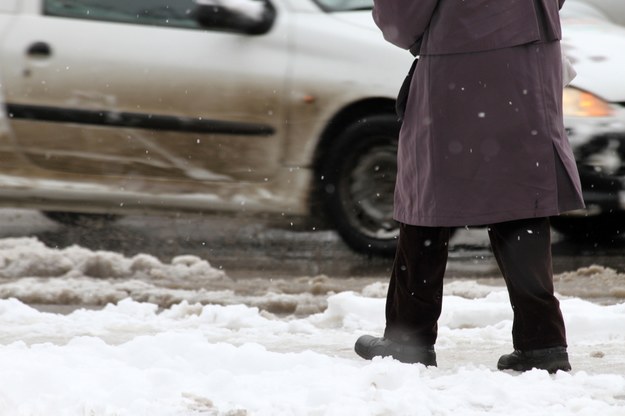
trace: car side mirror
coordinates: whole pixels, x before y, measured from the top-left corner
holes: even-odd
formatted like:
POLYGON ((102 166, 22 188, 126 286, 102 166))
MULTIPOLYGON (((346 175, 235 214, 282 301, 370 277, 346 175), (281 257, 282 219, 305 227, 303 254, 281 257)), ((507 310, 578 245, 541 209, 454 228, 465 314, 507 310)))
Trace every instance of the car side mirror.
POLYGON ((247 34, 252 35, 260 35, 268 32, 273 24, 276 14, 274 6, 267 0, 195 0, 196 6, 192 13, 195 20, 204 28, 214 30, 220 30, 247 34))

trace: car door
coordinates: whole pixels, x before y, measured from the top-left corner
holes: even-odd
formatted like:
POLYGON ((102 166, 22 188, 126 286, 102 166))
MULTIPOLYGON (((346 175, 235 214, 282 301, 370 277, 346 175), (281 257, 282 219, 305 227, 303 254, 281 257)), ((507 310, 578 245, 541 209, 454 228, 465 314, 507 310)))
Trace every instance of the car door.
POLYGON ((279 165, 285 133, 283 99, 288 60, 286 30, 279 7, 277 19, 268 33, 257 36, 201 29, 191 16, 193 0, 25 0, 23 12, 18 15, 3 39, 0 71, 3 75, 5 100, 16 142, 24 156, 40 170, 39 174, 66 180, 93 180, 105 183, 118 183, 135 190, 160 191, 166 184, 226 182, 267 180, 279 165))

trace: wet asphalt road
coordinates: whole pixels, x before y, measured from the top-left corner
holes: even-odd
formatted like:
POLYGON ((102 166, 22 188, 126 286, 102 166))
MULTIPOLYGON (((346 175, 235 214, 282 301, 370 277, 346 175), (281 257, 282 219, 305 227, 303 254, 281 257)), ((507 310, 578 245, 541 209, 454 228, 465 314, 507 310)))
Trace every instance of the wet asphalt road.
MULTIPOLYGON (((280 278, 325 275, 335 278, 348 277, 387 277, 393 260, 386 258, 371 258, 352 252, 332 230, 314 230, 303 223, 297 224, 288 219, 261 217, 238 217, 214 215, 150 216, 126 216, 113 222, 86 226, 68 226, 55 223, 36 211, 0 209, 0 238, 29 236, 37 238, 48 246, 61 248, 76 244, 90 249, 115 251, 130 256, 140 253, 148 253, 166 262, 176 255, 191 254, 207 260, 215 267, 223 268, 231 276, 236 278, 254 277, 280 278)), ((447 277, 455 278, 497 277, 499 273, 490 250, 485 229, 459 229, 451 240, 447 277)), ((625 269, 625 238, 606 244, 568 241, 554 232, 553 237, 554 271, 558 273, 596 264, 612 268, 622 273, 625 269)))
MULTIPOLYGON (((392 258, 371 258, 352 252, 332 230, 313 230, 303 223, 297 224, 285 219, 210 215, 152 216, 133 216, 121 217, 115 222, 85 226, 68 226, 59 224, 32 210, 0 209, 0 238, 19 237, 35 237, 52 249, 77 245, 93 250, 105 250, 121 253, 128 257, 141 253, 150 254, 167 263, 174 257, 180 255, 195 255, 224 270, 229 278, 227 286, 194 288, 198 290, 231 290, 245 302, 246 296, 261 296, 269 292, 286 293, 312 293, 319 296, 317 311, 324 309, 326 294, 349 290, 358 291, 373 283, 387 282, 392 264, 392 258)), ((619 303, 625 301, 625 238, 607 244, 569 241, 553 232, 553 256, 555 290, 561 295, 578 297, 602 304, 619 303)), ((450 242, 450 252, 446 276, 447 283, 459 279, 470 279, 485 285, 504 286, 503 280, 490 250, 486 229, 459 229, 450 242)), ((33 306, 56 312, 68 312, 78 307, 99 305, 40 305, 34 300, 33 306)), ((189 289, 186 281, 167 286, 189 289)))

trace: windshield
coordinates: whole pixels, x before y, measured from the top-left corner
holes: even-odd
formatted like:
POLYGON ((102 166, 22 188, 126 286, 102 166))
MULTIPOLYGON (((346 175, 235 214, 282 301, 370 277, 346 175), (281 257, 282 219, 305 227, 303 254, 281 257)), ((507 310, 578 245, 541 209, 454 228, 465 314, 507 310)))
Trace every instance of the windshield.
POLYGON ((373 0, 316 0, 317 2, 324 10, 332 12, 345 11, 364 10, 368 10, 372 9, 373 5, 373 0))

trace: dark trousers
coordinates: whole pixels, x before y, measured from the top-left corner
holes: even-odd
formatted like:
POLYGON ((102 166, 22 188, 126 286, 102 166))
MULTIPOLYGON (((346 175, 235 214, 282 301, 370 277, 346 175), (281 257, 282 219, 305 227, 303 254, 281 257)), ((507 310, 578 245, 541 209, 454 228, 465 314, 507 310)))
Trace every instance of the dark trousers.
MULTIPOLYGON (((548 218, 532 218, 489 225, 488 230, 492 249, 507 286, 514 316, 512 334, 514 348, 521 350, 566 346, 565 328, 558 301, 554 295, 551 252, 550 227, 548 218)), ((444 227, 425 227, 400 224, 400 236, 387 297, 385 337, 400 342, 421 345, 434 345, 437 337, 437 322, 441 312, 443 291, 443 280, 448 254, 449 229, 444 227)))

